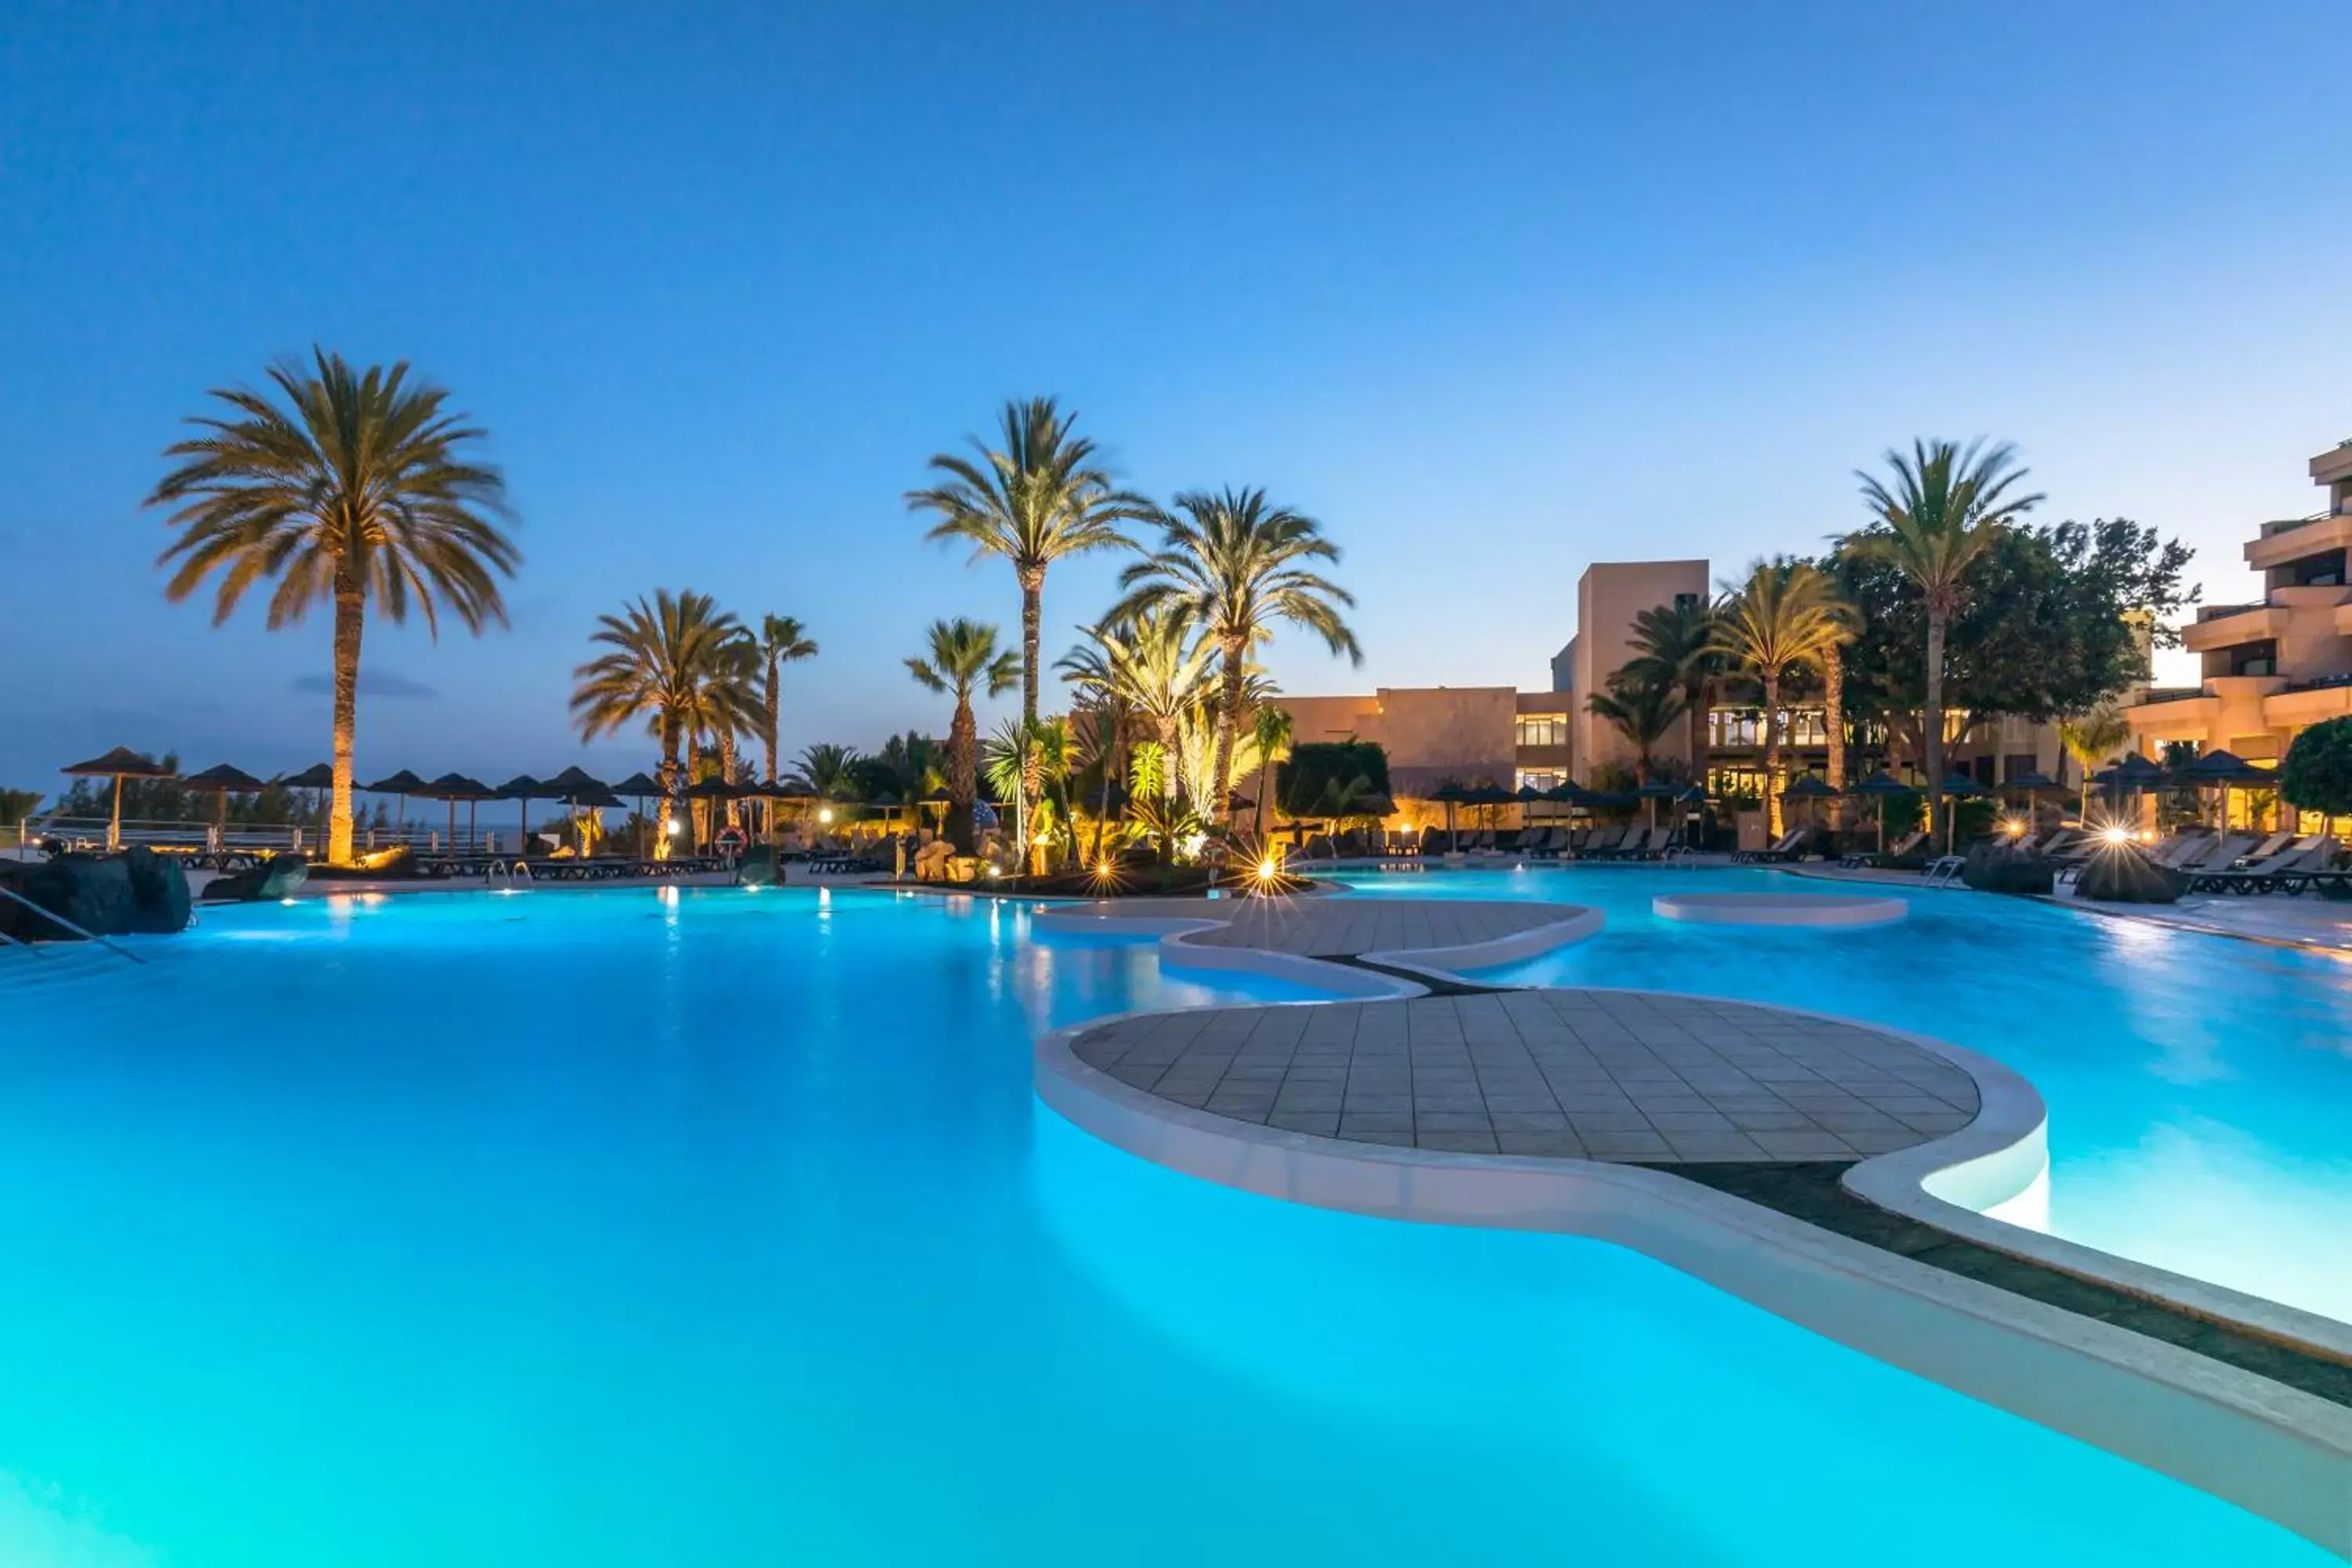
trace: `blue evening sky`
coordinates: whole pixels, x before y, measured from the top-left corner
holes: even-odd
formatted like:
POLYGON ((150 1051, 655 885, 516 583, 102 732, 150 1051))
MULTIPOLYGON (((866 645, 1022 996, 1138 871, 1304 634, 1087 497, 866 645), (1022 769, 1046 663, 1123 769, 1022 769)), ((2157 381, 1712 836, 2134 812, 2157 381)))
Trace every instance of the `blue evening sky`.
MULTIPOLYGON (((2341 193, 2352 133, 2323 67, 2345 18, 2335 4, 1789 5, 158 5, 5 1, 0 25, 0 784, 53 788, 58 764, 117 742, 270 772, 327 754, 327 618, 280 634, 161 599, 162 521, 139 504, 203 393, 318 341, 361 359, 408 357, 489 428, 522 519, 510 630, 483 638, 371 628, 359 768, 550 773, 583 758, 564 703, 593 616, 657 585, 707 587, 740 611, 800 615, 824 649, 789 678, 785 748, 946 723, 900 665, 935 616, 1018 621, 1010 572, 924 542, 900 495, 1010 395, 1058 394, 1141 489, 1251 483, 1321 519, 1343 546, 1368 665, 1355 673, 1296 636, 1276 645, 1276 675, 1302 693, 1403 684, 1545 683, 1587 561, 1807 549, 1860 520, 1850 470, 1917 433, 2016 439, 2057 517, 2125 513, 2189 538, 2210 597, 2250 595, 2238 547, 2259 520, 2315 510, 2305 459, 2352 431, 2342 357, 2341 193)), ((1046 591, 1050 654, 1108 600, 1112 562, 1058 567, 1046 591)), ((650 759, 635 739, 584 756, 617 773, 650 759)))

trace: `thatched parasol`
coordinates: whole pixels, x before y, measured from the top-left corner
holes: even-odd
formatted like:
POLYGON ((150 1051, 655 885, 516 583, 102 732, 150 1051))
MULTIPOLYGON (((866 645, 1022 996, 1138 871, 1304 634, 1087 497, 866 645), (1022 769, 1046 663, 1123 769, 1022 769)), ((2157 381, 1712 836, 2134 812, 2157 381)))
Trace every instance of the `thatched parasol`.
POLYGON ((225 830, 226 797, 230 793, 256 793, 267 787, 264 782, 229 764, 222 763, 193 774, 184 775, 180 782, 186 788, 201 792, 211 792, 216 795, 216 831, 225 830))
POLYGON ((146 755, 119 745, 101 756, 60 769, 67 775, 110 777, 112 781, 112 813, 110 823, 108 848, 119 847, 122 779, 126 777, 167 778, 173 776, 172 770, 146 755))

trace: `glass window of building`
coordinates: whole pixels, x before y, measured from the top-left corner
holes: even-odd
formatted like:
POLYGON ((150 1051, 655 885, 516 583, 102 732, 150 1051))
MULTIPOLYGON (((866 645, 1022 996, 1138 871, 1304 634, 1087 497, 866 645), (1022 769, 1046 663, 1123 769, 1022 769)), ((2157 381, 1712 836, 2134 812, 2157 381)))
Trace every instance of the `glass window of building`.
POLYGON ((1517 719, 1517 744, 1521 747, 1567 746, 1570 744, 1569 721, 1566 714, 1519 714, 1517 719))

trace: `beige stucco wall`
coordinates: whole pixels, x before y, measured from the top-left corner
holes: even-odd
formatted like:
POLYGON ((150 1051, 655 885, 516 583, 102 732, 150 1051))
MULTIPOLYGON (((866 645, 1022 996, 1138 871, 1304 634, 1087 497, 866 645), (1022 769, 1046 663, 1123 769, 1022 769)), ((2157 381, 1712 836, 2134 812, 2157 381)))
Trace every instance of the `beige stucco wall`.
MULTIPOLYGON (((1588 696, 1605 689, 1608 677, 1634 655, 1628 637, 1634 616, 1644 610, 1672 604, 1678 594, 1696 594, 1704 602, 1709 597, 1708 563, 1705 559, 1636 563, 1594 563, 1580 577, 1577 592, 1577 633, 1570 646, 1572 745, 1577 778, 1589 784, 1594 768, 1609 763, 1631 766, 1633 751, 1613 729, 1592 716, 1585 705, 1588 696)), ((1685 733, 1679 731, 1654 750, 1657 756, 1688 760, 1685 733)))
POLYGON ((1519 695, 1513 687, 1479 688, 1381 689, 1370 696, 1280 697, 1275 700, 1291 715, 1296 742, 1328 742, 1352 737, 1380 744, 1388 756, 1392 791, 1400 796, 1425 791, 1448 775, 1468 783, 1486 778, 1510 788, 1515 777, 1516 717, 1519 695))

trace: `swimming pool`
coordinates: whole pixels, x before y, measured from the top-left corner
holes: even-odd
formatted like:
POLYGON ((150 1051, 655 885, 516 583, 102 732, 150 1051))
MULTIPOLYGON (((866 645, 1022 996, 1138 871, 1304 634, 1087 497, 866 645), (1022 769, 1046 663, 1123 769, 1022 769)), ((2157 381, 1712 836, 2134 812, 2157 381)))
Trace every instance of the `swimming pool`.
POLYGON ((1366 875, 1344 879, 1358 895, 1559 900, 1601 907, 1608 923, 1595 939, 1530 961, 1480 972, 1479 980, 1506 984, 1609 984, 1697 992, 1816 1009, 1926 1033, 1989 1054, 2024 1074, 2048 1102, 2050 1163, 2045 1214, 2011 1205, 2002 1215, 2086 1245, 2352 1322, 2352 965, 2334 957, 1958 891, 1908 893, 1909 920, 1871 931, 1729 929, 1678 924, 1652 915, 1648 900, 1661 891, 1846 891, 1829 883, 1762 869, 1693 870, 1596 867, 1366 875))
POLYGON ((1027 1054, 1038 1028, 1125 1007, 1298 995, 1272 983, 1184 984, 1137 943, 1029 942, 1017 907, 869 894, 611 891, 425 895, 208 911, 199 931, 141 943, 145 971, 87 950, 8 959, 0 1056, 0 1561, 13 1568, 503 1565, 1578 1562, 1773 1567, 1864 1561, 2322 1563, 2319 1549, 2190 1489, 1839 1348, 1630 1252, 1566 1237, 1408 1226, 1292 1206, 1191 1181, 1095 1142, 1034 1101, 1027 1054))

